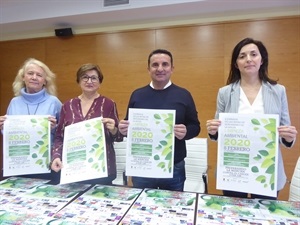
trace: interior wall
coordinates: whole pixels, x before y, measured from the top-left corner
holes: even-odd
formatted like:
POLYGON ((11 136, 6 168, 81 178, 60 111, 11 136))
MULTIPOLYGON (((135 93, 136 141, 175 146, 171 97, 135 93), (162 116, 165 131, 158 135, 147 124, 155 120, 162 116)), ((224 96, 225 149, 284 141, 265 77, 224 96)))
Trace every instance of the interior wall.
MULTIPOLYGON (((116 101, 120 119, 124 118, 129 98, 132 91, 151 82, 147 71, 147 60, 149 52, 157 48, 166 48, 172 52, 174 59, 175 70, 172 76, 172 81, 176 84, 186 88, 192 93, 196 104, 202 129, 199 137, 207 137, 206 120, 213 118, 215 113, 217 92, 220 87, 224 86, 228 75, 231 52, 234 46, 243 38, 250 37, 263 41, 269 52, 269 73, 272 78, 279 79, 279 83, 286 85, 292 124, 300 130, 299 122, 300 102, 300 16, 278 18, 205 24, 140 30, 80 35, 69 38, 62 38, 54 37, 0 42, 0 111, 3 116, 9 103, 13 96, 12 83, 19 68, 26 58, 33 57, 45 62, 57 75, 58 98, 63 102, 81 94, 76 82, 76 72, 81 64, 89 62, 99 64, 104 74, 104 80, 100 89, 100 93, 116 101)), ((210 194, 220 194, 220 190, 216 190, 215 171, 217 151, 217 146, 216 142, 209 141, 209 153, 208 189, 210 194)), ((282 148, 286 171, 289 180, 290 180, 299 154, 299 141, 289 150, 282 148)), ((288 200, 289 183, 280 193, 279 199, 288 200)))

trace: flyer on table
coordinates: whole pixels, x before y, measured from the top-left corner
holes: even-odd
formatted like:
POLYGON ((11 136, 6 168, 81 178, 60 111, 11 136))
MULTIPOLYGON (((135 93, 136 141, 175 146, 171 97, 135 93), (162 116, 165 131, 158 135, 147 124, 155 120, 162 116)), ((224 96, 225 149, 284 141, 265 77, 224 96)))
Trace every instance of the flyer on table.
POLYGON ((79 221, 79 220, 84 222, 84 224, 103 225, 101 224, 117 225, 139 195, 143 191, 140 189, 129 187, 117 186, 99 185, 95 185, 81 196, 77 198, 70 204, 56 214, 54 218, 58 218, 64 221, 68 220, 79 221))
POLYGON ((47 116, 43 115, 7 115, 4 123, 3 136, 3 176, 10 176, 30 174, 51 173, 48 168, 50 156, 51 140, 50 123, 47 116))
POLYGON ((144 225, 148 225, 153 224, 158 225, 193 225, 195 214, 196 200, 197 196, 196 193, 187 192, 173 191, 158 189, 151 189, 145 188, 136 200, 133 205, 126 214, 119 224, 126 225, 131 225, 135 224, 144 225))
POLYGON ((169 178, 173 177, 174 153, 174 141, 175 137, 174 133, 175 117, 175 110, 139 109, 134 109, 130 108, 128 119, 130 123, 128 128, 127 139, 126 173, 127 176, 153 177, 160 178, 169 178))
POLYGON ((248 114, 226 113, 220 113, 221 126, 219 127, 218 144, 218 148, 217 189, 243 192, 269 196, 277 196, 277 192, 278 148, 278 133, 277 129, 279 125, 279 119, 278 115, 268 114, 248 114))
POLYGON ((64 135, 63 152, 62 157, 63 167, 61 171, 61 184, 65 183, 78 182, 78 181, 107 177, 108 175, 107 170, 107 166, 106 143, 105 138, 104 127, 102 121, 100 117, 88 120, 69 125, 70 126, 65 127, 64 135))
POLYGON ((92 186, 88 184, 72 183, 71 184, 55 185, 47 184, 43 184, 35 187, 29 190, 25 193, 21 195, 21 194, 16 197, 9 203, 5 205, 5 209, 14 212, 27 212, 36 213, 42 215, 53 215, 57 212, 63 208, 68 204, 81 192, 92 186))

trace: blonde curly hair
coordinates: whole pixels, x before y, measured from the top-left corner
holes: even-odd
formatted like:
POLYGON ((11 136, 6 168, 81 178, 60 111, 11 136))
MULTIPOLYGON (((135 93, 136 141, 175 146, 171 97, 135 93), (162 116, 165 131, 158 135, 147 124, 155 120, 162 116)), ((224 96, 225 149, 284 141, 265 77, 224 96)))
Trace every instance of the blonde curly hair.
POLYGON ((51 71, 47 65, 40 61, 34 58, 28 58, 23 64, 19 70, 12 85, 13 87, 13 91, 15 96, 19 96, 20 94, 21 89, 24 87, 26 87, 24 82, 23 80, 25 73, 26 70, 29 65, 34 64, 42 68, 45 73, 45 77, 46 83, 44 87, 49 94, 52 95, 56 96, 56 92, 55 79, 56 75, 51 71))

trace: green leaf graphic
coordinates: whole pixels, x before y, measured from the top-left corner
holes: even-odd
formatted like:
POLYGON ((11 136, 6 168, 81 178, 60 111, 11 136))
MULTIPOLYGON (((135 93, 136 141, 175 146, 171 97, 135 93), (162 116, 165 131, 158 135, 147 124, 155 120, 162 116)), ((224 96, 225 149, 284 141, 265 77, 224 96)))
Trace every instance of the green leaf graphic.
POLYGON ((170 148, 164 148, 164 149, 161 155, 164 156, 168 154, 171 150, 170 148))
POLYGON ((39 151, 40 154, 42 154, 48 151, 48 145, 45 145, 41 146, 41 147, 39 151))
POLYGON ((268 151, 264 150, 259 150, 259 153, 263 156, 268 156, 269 155, 268 151))
POLYGON ((274 161, 272 159, 266 158, 261 165, 262 168, 266 168, 272 165, 274 165, 274 161))
POLYGON ((43 160, 41 159, 40 159, 36 161, 37 166, 38 165, 42 165, 43 164, 43 160))
POLYGON ((259 176, 255 179, 261 183, 265 183, 266 181, 266 177, 263 175, 261 175, 259 176))
POLYGON ((104 158, 104 152, 102 150, 102 153, 99 158, 99 160, 103 160, 104 158))
POLYGON ((44 145, 44 141, 37 141, 37 144, 40 145, 44 145))
POLYGON ((159 155, 155 155, 154 158, 154 160, 160 160, 160 159, 159 155))
POLYGON ((30 120, 32 123, 37 123, 37 120, 33 118, 30 120))
POLYGON ((275 124, 270 123, 266 125, 265 124, 264 128, 271 132, 275 132, 274 133, 276 132, 276 128, 275 124))
POLYGON ((274 174, 275 170, 275 166, 273 162, 272 166, 271 164, 266 171, 267 174, 274 174))
POLYGON ((159 114, 154 114, 154 118, 160 120, 161 118, 159 114))
MULTIPOLYGON (((42 157, 47 159, 48 158, 48 151, 45 151, 42 156, 42 157)), ((48 161, 49 160, 47 160, 47 161, 48 161)), ((48 163, 47 162, 47 164, 48 164, 48 163)))
POLYGON ((169 125, 171 125, 173 122, 173 117, 170 117, 166 119, 165 118, 164 122, 169 125))
POLYGON ((162 146, 160 145, 158 146, 154 149, 158 150, 162 149, 162 146))
POLYGON ((256 125, 260 125, 260 123, 257 119, 253 119, 251 120, 252 124, 256 125))
POLYGON ((261 137, 260 140, 264 142, 268 141, 269 140, 265 137, 261 137))
POLYGON ((164 162, 160 162, 157 166, 161 168, 165 168, 165 163, 164 162))
POLYGON ((43 169, 48 164, 49 160, 49 155, 48 136, 48 127, 49 123, 48 118, 32 118, 31 120, 30 118, 31 125, 32 127, 41 139, 36 142, 32 150, 35 150, 32 156, 35 160, 35 164, 41 166, 43 169))
POLYGON ((167 156, 166 155, 165 160, 171 160, 172 158, 172 152, 169 152, 167 156))
MULTIPOLYGON (((271 176, 270 180, 269 184, 270 182, 270 185, 274 185, 275 179, 275 174, 274 172, 271 176)), ((272 190, 274 190, 273 188, 272 190)))
POLYGON ((273 141, 271 142, 270 142, 265 146, 269 149, 274 149, 275 147, 275 142, 273 141))
POLYGON ((171 172, 172 171, 173 163, 169 162, 172 161, 172 151, 171 153, 173 143, 173 139, 174 137, 172 133, 173 133, 173 124, 174 116, 171 112, 167 114, 164 113, 160 115, 158 114, 154 114, 155 123, 158 124, 166 126, 159 131, 163 134, 166 134, 164 138, 164 140, 160 140, 158 145, 154 147, 156 148, 154 149, 158 151, 163 150, 160 155, 159 160, 158 157, 154 159, 157 161, 157 167, 162 169, 165 173, 165 171, 171 172), (168 167, 165 166, 168 165, 168 167), (161 157, 164 156, 166 157, 161 157))
POLYGON ((172 139, 173 137, 174 136, 170 133, 169 133, 164 137, 167 139, 172 139))
POLYGON ((262 157, 260 155, 258 155, 253 158, 257 161, 259 161, 262 157))
POLYGON ((168 142, 163 140, 163 141, 158 142, 163 146, 165 146, 169 143, 168 142))
POLYGON ((251 171, 254 173, 260 172, 259 171, 258 167, 254 166, 251 168, 251 171))

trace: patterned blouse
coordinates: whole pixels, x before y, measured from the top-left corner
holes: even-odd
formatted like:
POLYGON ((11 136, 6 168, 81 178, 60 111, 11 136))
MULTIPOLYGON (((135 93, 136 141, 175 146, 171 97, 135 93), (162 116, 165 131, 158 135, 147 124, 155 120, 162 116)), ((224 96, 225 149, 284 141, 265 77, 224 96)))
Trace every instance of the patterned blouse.
MULTIPOLYGON (((52 160, 58 158, 62 159, 62 153, 64 133, 64 128, 68 125, 98 117, 111 118, 115 120, 115 126, 118 127, 119 121, 116 105, 114 101, 110 99, 103 96, 100 96, 94 100, 88 112, 84 118, 81 106, 81 100, 77 97, 70 100, 63 104, 60 115, 60 117, 56 132, 54 143, 52 150, 52 160)), ((108 175, 112 175, 116 174, 116 158, 113 144, 114 141, 119 142, 123 140, 123 136, 118 132, 113 136, 105 126, 106 149, 107 151, 107 159, 108 175)))

